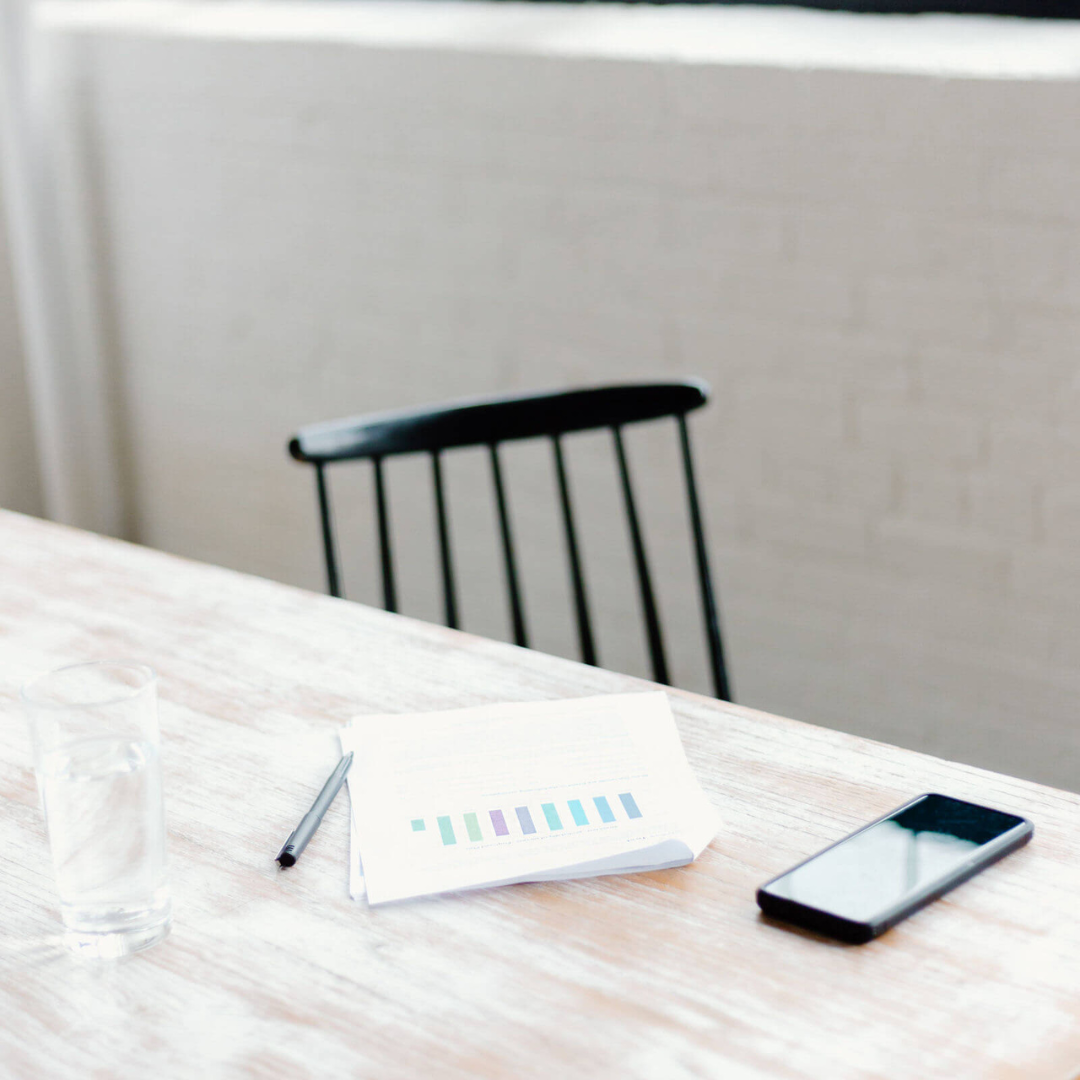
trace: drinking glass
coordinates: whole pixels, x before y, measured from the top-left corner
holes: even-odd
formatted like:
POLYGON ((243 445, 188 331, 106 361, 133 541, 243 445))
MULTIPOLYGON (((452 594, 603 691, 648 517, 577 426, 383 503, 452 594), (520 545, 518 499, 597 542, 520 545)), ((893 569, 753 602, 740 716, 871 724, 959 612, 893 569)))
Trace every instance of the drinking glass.
POLYGON ((168 933, 171 905, 166 873, 166 856, 155 673, 144 665, 121 660, 70 665, 38 676, 23 685, 21 695, 32 737, 35 769, 43 805, 67 946, 79 954, 116 959, 152 945, 168 933))

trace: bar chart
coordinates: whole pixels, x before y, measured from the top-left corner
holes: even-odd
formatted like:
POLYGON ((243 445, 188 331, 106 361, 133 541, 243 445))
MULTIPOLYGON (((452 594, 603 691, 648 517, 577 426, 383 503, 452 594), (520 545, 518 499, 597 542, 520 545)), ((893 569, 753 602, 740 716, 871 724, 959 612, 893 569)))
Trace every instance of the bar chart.
POLYGON ((612 799, 605 795, 541 802, 535 804, 464 811, 456 814, 435 815, 431 818, 414 818, 410 821, 412 833, 437 834, 439 843, 444 847, 488 841, 509 840, 547 835, 635 820, 644 816, 632 792, 616 792, 612 799))

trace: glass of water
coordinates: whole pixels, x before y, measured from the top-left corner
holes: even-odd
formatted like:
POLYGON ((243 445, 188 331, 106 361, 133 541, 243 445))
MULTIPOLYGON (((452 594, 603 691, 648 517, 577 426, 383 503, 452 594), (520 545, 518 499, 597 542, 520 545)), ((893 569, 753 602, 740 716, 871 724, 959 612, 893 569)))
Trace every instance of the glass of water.
POLYGON ((151 946, 168 933, 171 905, 166 873, 166 856, 155 673, 138 663, 105 661, 67 666, 41 675, 22 686, 22 700, 31 731, 36 775, 43 804, 66 942, 78 954, 115 959, 151 946))

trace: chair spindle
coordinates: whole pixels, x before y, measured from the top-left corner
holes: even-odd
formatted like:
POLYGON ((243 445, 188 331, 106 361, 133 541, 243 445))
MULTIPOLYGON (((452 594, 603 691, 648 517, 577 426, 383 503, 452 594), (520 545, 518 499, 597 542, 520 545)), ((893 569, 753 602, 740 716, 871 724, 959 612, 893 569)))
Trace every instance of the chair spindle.
POLYGON ((680 434, 684 476, 686 485, 707 641, 710 665, 714 688, 717 698, 732 701, 730 684, 727 675, 714 590, 709 564, 702 515, 699 502, 686 414, 680 414, 677 418, 680 434))
POLYGON ((641 598, 654 681, 664 684, 670 684, 669 676, 653 588, 629 473, 629 469, 620 426, 612 426, 612 430, 631 542, 641 598))
POLYGON ((441 464, 441 451, 435 450, 431 454, 442 575, 446 626, 455 629, 459 628, 455 578, 453 568, 450 542, 449 523, 446 505, 441 464))
POLYGON ((384 608, 391 612, 397 612, 396 590, 391 547, 389 516, 381 457, 377 456, 372 458, 374 470, 375 493, 380 551, 381 572, 384 598, 384 608))
POLYGON ((342 598, 339 569, 335 546, 332 521, 325 474, 325 465, 318 461, 315 465, 316 482, 318 497, 329 592, 331 596, 342 598))
POLYGON ((554 434, 552 441, 571 576, 581 656, 584 663, 596 666, 598 662, 584 582, 579 550, 561 438, 554 434))
POLYGON ((520 594, 513 541, 497 445, 489 444, 490 459, 500 526, 506 576, 515 644, 524 647, 528 647, 522 600, 520 594))

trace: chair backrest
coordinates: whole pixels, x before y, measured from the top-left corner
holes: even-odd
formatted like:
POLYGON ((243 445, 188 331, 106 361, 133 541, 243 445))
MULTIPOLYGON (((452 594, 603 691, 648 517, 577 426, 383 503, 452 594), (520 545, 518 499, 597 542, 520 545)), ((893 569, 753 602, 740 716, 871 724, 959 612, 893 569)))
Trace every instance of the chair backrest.
POLYGON ((710 666, 716 696, 730 701, 715 595, 709 564, 686 415, 708 402, 708 385, 701 380, 681 380, 484 398, 322 422, 302 428, 289 442, 289 451, 296 460, 314 465, 330 594, 343 597, 325 469, 330 463, 360 459, 372 460, 384 603, 387 610, 397 611, 395 575, 390 533, 383 458, 425 451, 431 458, 446 624, 454 629, 460 625, 441 457, 446 449, 481 446, 488 448, 515 643, 527 647, 528 640, 511 525, 499 453, 502 442, 542 437, 551 439, 582 661, 596 665, 597 657, 561 437, 572 432, 608 428, 612 433, 654 680, 666 684, 670 681, 652 580, 622 435, 625 424, 673 416, 677 423, 710 666))

